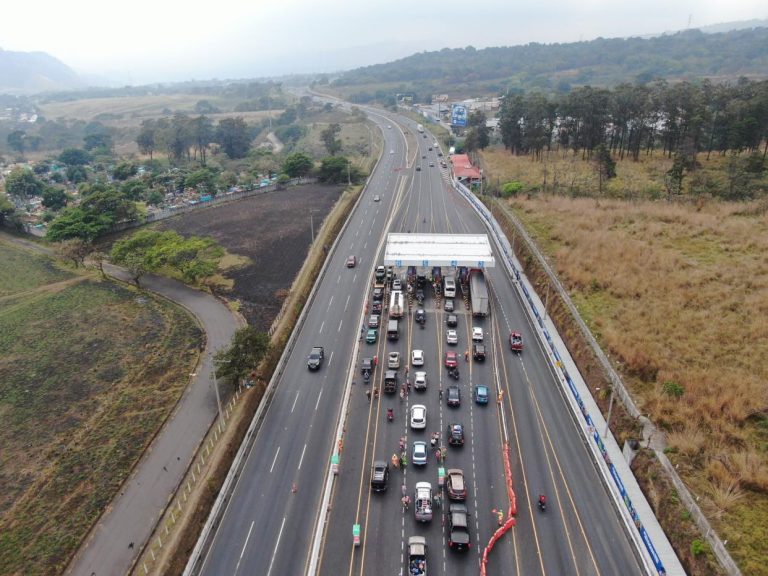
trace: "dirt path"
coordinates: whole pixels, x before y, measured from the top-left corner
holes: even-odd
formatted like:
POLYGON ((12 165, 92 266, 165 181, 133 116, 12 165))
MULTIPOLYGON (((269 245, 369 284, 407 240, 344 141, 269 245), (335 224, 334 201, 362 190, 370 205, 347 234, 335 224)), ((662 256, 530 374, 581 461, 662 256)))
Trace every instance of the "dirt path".
POLYGON ((76 276, 76 277, 61 281, 43 285, 32 290, 10 294, 0 297, 0 305, 4 302, 20 299, 25 299, 30 296, 41 294, 48 295, 57 293, 72 285, 82 282, 85 280, 90 279, 86 276, 76 276))

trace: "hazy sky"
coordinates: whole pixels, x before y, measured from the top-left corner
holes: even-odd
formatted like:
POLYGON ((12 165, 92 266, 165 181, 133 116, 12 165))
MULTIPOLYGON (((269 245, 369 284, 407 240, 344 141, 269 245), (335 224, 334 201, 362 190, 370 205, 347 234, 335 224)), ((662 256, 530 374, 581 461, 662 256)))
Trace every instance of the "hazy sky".
POLYGON ((646 34, 685 29, 691 19, 692 27, 768 16, 767 0, 444 0, 218 0, 203 2, 168 0, 134 0, 128 3, 111 0, 7 0, 0 9, 0 47, 10 51, 46 51, 81 73, 106 75, 132 84, 168 80, 250 77, 306 72, 332 71, 392 60, 415 52, 437 50, 446 47, 517 45, 532 42, 552 43, 646 34))

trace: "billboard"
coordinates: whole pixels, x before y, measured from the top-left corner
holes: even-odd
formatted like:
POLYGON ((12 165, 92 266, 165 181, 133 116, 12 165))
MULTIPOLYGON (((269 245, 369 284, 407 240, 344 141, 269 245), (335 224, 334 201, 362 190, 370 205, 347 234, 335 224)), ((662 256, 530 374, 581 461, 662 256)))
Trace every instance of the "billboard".
POLYGON ((466 127, 467 125, 467 108, 462 104, 452 104, 451 119, 451 123, 453 126, 466 127))

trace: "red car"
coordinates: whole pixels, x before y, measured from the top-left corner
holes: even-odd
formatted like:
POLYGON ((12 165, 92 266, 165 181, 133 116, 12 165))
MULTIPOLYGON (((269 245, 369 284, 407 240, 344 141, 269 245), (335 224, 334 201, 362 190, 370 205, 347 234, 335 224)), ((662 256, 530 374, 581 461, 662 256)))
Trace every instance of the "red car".
POLYGON ((458 364, 457 359, 457 353, 454 351, 450 351, 445 353, 445 359, 444 363, 447 368, 456 368, 458 364))
POLYGON ((511 332, 509 337, 510 345, 511 350, 515 352, 522 352, 523 348, 523 339, 520 333, 515 332, 511 332))
POLYGON ((346 263, 346 267, 350 268, 354 268, 356 265, 356 256, 352 255, 351 255, 347 258, 346 263))

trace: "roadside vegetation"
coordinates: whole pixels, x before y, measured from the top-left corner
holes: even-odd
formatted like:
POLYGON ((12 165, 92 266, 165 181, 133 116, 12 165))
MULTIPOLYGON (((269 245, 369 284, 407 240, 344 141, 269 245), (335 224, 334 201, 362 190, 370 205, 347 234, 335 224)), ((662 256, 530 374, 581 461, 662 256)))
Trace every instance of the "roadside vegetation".
POLYGON ((4 423, 0 428, 0 473, 3 489, 0 493, 0 574, 59 574, 174 406, 188 382, 205 337, 188 313, 164 300, 100 278, 95 272, 64 268, 51 258, 35 255, 2 240, 0 244, 0 294, 0 414, 4 423))
MULTIPOLYGON (((768 202, 763 171, 750 181, 751 202, 727 202, 715 199, 694 184, 666 202, 665 176, 675 161, 659 154, 615 162, 615 176, 599 194, 595 163, 565 153, 544 154, 539 161, 490 148, 480 155, 488 177, 501 195, 505 183, 516 182, 504 202, 521 220, 552 263, 581 314, 626 381, 640 407, 667 434, 668 455, 746 574, 768 574, 763 561, 768 541, 768 329, 764 319, 768 310, 768 202)), ((665 491, 659 470, 649 465, 636 469, 680 555, 696 574, 717 573, 702 562, 708 548, 700 542, 692 552, 695 531, 684 529, 686 511, 679 508, 677 516, 663 513, 676 498, 665 491), (687 531, 688 540, 676 537, 687 531)), ((700 154, 696 177, 728 190, 727 163, 747 155, 713 155, 708 161, 700 154)), ((615 432, 621 439, 637 434, 632 423, 614 418, 615 432)))

